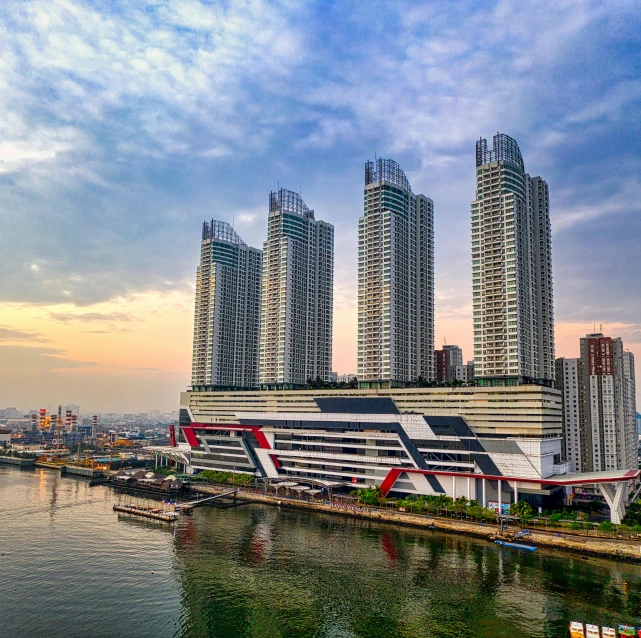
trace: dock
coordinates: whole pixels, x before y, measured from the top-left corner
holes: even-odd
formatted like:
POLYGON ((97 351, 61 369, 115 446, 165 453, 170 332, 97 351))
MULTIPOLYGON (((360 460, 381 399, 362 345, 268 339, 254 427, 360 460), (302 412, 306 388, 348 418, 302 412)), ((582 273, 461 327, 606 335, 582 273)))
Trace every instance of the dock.
POLYGON ((172 522, 176 521, 179 515, 178 512, 138 506, 132 505, 114 505, 112 510, 119 512, 166 522, 172 522))

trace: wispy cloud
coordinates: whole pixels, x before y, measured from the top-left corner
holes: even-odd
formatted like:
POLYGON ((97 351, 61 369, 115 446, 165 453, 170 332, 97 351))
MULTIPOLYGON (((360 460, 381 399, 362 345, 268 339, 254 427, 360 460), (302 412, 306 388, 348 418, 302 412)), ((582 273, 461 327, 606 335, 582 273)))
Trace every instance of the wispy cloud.
POLYGON ((23 330, 0 325, 0 343, 13 342, 25 342, 42 343, 50 341, 36 332, 23 330))
POLYGON ((96 312, 70 313, 50 312, 49 317, 53 320, 62 323, 82 322, 85 323, 106 323, 110 324, 117 323, 137 321, 138 320, 127 313, 119 312, 110 312, 106 313, 96 312))
POLYGON ((82 361, 67 357, 64 350, 53 348, 12 345, 0 345, 0 370, 15 370, 21 373, 28 371, 41 372, 49 370, 54 370, 89 367, 99 365, 95 362, 82 361))

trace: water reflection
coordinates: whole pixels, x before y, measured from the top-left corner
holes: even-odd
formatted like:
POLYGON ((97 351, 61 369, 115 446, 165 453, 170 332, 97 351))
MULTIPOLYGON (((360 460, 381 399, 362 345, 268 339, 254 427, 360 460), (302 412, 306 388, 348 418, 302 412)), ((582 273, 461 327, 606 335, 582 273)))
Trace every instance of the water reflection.
POLYGON ((203 509, 176 532, 176 575, 180 579, 183 609, 182 636, 364 636, 469 636, 499 638, 505 636, 566 636, 569 619, 577 618, 602 623, 637 621, 641 583, 635 567, 548 554, 520 554, 481 542, 429 532, 406 530, 336 517, 253 506, 232 510, 203 509))
POLYGON ((568 622, 575 619, 604 625, 641 624, 637 615, 641 607, 640 567, 543 551, 521 554, 483 541, 344 518, 254 505, 230 509, 200 508, 174 525, 116 515, 111 507, 120 497, 106 487, 89 488, 86 481, 59 476, 56 472, 0 468, 0 495, 4 508, 2 535, 3 568, 8 576, 3 583, 2 637, 46 635, 50 638, 93 636, 262 638, 279 637, 409 637, 472 636, 482 638, 567 636, 568 622))

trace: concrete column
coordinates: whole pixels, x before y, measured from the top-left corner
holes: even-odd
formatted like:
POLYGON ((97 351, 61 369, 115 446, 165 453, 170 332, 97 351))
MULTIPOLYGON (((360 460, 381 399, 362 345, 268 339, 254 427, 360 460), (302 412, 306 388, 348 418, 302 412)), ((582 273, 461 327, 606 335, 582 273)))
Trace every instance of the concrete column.
POLYGON ((471 479, 468 475, 467 480, 467 496, 468 502, 472 500, 471 497, 471 479))
POLYGON ((498 479, 497 483, 498 503, 498 513, 501 514, 502 512, 502 507, 501 509, 502 502, 502 498, 501 494, 502 490, 502 481, 498 479))
POLYGON ((158 468, 158 454, 156 453, 154 453, 155 461, 155 468, 158 468))
POLYGON ((452 476, 452 499, 455 500, 456 500, 456 476, 452 476))
POLYGON ((625 515, 625 505, 624 500, 627 490, 627 481, 617 482, 616 487, 610 483, 600 483, 598 486, 606 501, 610 509, 611 523, 619 525, 625 515))
POLYGON ((518 486, 517 482, 514 482, 514 502, 515 504, 518 503, 519 498, 518 495, 518 486))
POLYGON ((487 507, 486 490, 486 479, 482 479, 482 507, 487 507))

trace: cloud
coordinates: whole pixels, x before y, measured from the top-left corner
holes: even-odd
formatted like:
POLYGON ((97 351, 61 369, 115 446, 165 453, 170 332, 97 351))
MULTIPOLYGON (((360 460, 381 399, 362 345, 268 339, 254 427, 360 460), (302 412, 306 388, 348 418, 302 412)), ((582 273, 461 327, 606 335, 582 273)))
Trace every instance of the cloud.
POLYGON ((18 370, 22 373, 30 371, 38 372, 97 366, 95 362, 77 360, 66 357, 64 351, 56 348, 34 347, 29 347, 14 345, 0 345, 0 370, 18 370))
POLYGON ((80 322, 97 323, 116 323, 137 321, 130 314, 121 312, 112 312, 104 313, 98 312, 70 313, 50 312, 48 316, 53 320, 62 323, 80 322))
POLYGON ((0 325, 0 342, 26 341, 31 342, 46 342, 49 340, 35 332, 18 329, 0 325))

